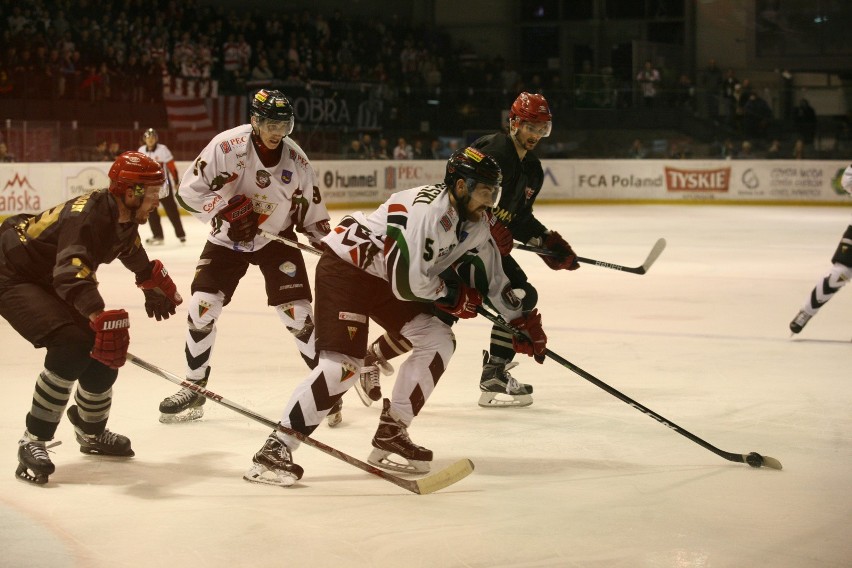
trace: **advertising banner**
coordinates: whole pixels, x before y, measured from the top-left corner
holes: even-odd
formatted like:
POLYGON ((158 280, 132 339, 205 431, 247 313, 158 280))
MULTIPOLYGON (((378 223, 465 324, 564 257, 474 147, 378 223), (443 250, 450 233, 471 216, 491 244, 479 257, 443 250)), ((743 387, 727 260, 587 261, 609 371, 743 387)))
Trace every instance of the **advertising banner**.
MULTIPOLYGON (((538 199, 538 203, 583 202, 623 202, 788 203, 804 204, 849 203, 849 198, 838 182, 847 163, 835 161, 624 160, 544 160, 544 187, 538 199)), ((322 194, 329 207, 368 208, 380 204, 394 191, 443 182, 445 162, 441 160, 388 161, 382 160, 312 161, 322 194)), ((100 187, 107 187, 110 162, 71 162, 67 163, 20 163, 0 164, 0 219, 23 212, 35 213, 58 203, 100 187)), ((191 162, 177 162, 181 174, 191 167, 191 162)))

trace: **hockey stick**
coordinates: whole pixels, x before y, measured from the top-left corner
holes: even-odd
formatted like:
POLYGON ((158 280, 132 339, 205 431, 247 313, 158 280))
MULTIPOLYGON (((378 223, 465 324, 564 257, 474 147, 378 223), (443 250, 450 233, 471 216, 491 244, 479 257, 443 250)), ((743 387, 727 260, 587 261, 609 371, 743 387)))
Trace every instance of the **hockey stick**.
MULTIPOLYGON (((591 264, 605 268, 643 275, 648 271, 666 247, 666 240, 663 238, 659 238, 649 253, 646 259, 640 266, 634 267, 629 267, 603 261, 582 257, 577 257, 577 261, 581 263, 591 264)), ((543 248, 516 243, 512 246, 519 250, 534 252, 541 255, 554 256, 560 256, 559 252, 543 248)))
POLYGON ((148 371, 182 387, 189 389, 252 420, 296 438, 302 442, 344 462, 392 483, 410 492, 423 495, 435 492, 456 483, 470 474, 474 468, 474 464, 468 459, 462 459, 439 471, 418 479, 411 480, 402 478, 386 472, 290 428, 283 426, 213 392, 194 383, 182 379, 178 376, 128 353, 127 360, 148 371))
MULTIPOLYGON (((595 385, 667 427, 705 448, 727 460, 740 463, 746 463, 750 466, 756 468, 763 466, 773 469, 782 470, 782 465, 777 459, 752 452, 748 454, 740 454, 724 451, 714 446, 617 390, 547 348, 545 355, 595 385)), ((522 335, 521 331, 507 323, 500 317, 479 306, 477 311, 492 322, 517 335, 522 335)))
POLYGON ((294 240, 286 238, 264 230, 259 229, 258 234, 270 240, 274 240, 295 248, 320 256, 322 255, 322 251, 312 246, 304 244, 294 240))

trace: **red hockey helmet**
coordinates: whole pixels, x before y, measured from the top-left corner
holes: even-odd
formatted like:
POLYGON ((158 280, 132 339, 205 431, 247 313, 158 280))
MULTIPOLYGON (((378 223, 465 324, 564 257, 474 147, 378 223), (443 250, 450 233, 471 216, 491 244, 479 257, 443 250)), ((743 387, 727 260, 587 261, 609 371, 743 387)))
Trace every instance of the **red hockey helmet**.
POLYGON ((134 195, 140 197, 144 195, 146 186, 158 186, 161 198, 164 188, 167 193, 166 179, 164 170, 160 163, 142 153, 134 151, 127 151, 118 156, 108 172, 108 176, 111 181, 109 189, 111 193, 120 197, 124 195, 127 188, 133 189, 134 195))
POLYGON ((550 135, 552 127, 552 115, 548 104, 544 96, 540 94, 533 94, 526 92, 522 92, 515 100, 509 112, 510 127, 520 127, 520 123, 527 122, 539 125, 538 129, 540 137, 546 137, 550 135))

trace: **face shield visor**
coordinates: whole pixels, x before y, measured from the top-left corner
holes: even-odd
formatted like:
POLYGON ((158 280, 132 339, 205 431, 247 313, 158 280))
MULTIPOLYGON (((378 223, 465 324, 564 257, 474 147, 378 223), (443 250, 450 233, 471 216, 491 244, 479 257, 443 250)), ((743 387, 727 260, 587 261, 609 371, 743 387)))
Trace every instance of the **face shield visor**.
POLYGON ((294 120, 292 117, 286 120, 275 120, 261 117, 254 117, 257 128, 264 133, 271 135, 278 135, 284 137, 288 136, 292 133, 294 126, 294 120))

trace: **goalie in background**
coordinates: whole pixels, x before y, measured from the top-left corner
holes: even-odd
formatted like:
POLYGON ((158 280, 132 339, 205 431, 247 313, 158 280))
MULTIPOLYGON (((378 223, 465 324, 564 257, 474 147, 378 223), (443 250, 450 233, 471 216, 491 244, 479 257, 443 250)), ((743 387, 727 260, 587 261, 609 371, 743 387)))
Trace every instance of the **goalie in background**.
POLYGON ((109 170, 110 188, 92 191, 36 215, 22 214, 8 218, 0 227, 0 313, 18 333, 37 348, 46 347, 44 366, 38 377, 23 437, 19 440, 17 478, 42 485, 56 469, 47 451, 74 389, 74 404, 66 410, 82 453, 129 457, 134 455, 129 438, 106 429, 112 401, 112 387, 125 360, 129 343, 129 314, 123 309, 106 309, 95 275, 100 265, 118 260, 135 275, 136 285, 144 292, 146 314, 159 320, 171 317, 182 300, 160 260, 150 261, 142 245, 138 230, 158 204, 165 177, 161 164, 135 151, 119 155, 109 170))
MULTIPOLYGON (((258 228, 291 239, 296 239, 295 232, 303 233, 315 247, 329 231, 329 215, 323 202, 313 168, 303 150, 289 137, 294 127, 294 108, 280 91, 262 89, 252 97, 250 123, 220 133, 211 140, 183 176, 178 202, 195 217, 211 227, 192 280, 185 348, 187 380, 205 388, 211 371, 211 360, 219 319, 251 264, 257 266, 263 275, 268 305, 272 306, 294 339, 302 358, 312 370, 316 365, 312 295, 301 250, 259 235, 258 228)), ((164 423, 201 419, 206 398, 186 387, 160 402, 160 421, 164 423)), ((279 350, 277 342, 269 342, 268 350, 279 350)), ((269 336, 259 332, 258 338, 269 336)))
MULTIPOLYGON (((408 427, 423 408, 446 369, 456 346, 451 326, 433 314, 439 312, 455 318, 474 318, 483 300, 528 335, 516 338, 515 349, 543 361, 547 341, 538 311, 525 312, 502 269, 500 252, 491 237, 486 212, 497 201, 502 177, 496 160, 471 147, 455 152, 446 164, 445 182, 396 192, 373 213, 347 216, 322 240, 326 248, 316 268, 317 349, 320 356, 316 368, 294 389, 279 424, 309 436, 357 379, 369 341, 369 318, 413 346, 410 356, 403 362, 390 399, 385 399, 368 461, 378 467, 408 473, 428 473, 433 452, 410 441, 408 427), (454 272, 457 263, 466 261, 480 264, 486 277, 483 294, 454 272)), ((276 430, 267 438, 244 477, 253 482, 289 487, 302 477, 303 469, 293 462, 292 453, 299 445, 299 440, 276 430)))
MULTIPOLYGON (((512 287, 522 299, 524 310, 531 310, 537 305, 538 293, 523 270, 511 255, 514 240, 558 252, 558 256, 539 255, 552 270, 574 270, 580 267, 572 247, 556 232, 548 229, 533 215, 533 205, 542 188, 544 175, 540 160, 533 152, 541 139, 550 135, 552 124, 552 115, 544 95, 523 92, 516 98, 509 111, 508 132, 499 132, 481 137, 472 146, 493 157, 501 168, 503 179, 501 196, 489 217, 491 231, 502 255, 502 269, 511 281, 512 287)), ((483 352, 479 405, 486 408, 505 407, 524 407, 532 404, 533 385, 518 382, 509 371, 517 365, 513 360, 512 334, 494 324, 491 332, 489 350, 483 352)), ((388 360, 408 351, 411 347, 405 339, 386 333, 370 345, 356 389, 362 401, 367 406, 381 398, 380 374, 389 375, 394 371, 388 360)))
MULTIPOLYGON (((819 280, 801 309, 789 325, 792 334, 799 334, 811 318, 816 315, 823 306, 845 285, 852 279, 852 221, 850 221, 831 259, 832 266, 828 274, 819 280)), ((844 170, 841 180, 842 188, 852 195, 852 164, 844 170)))

